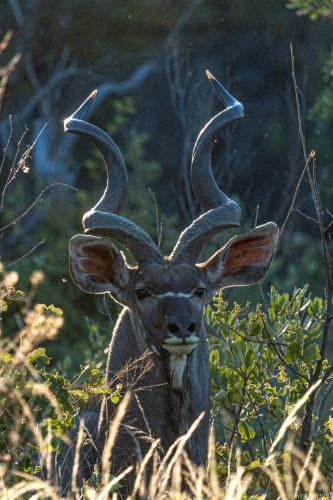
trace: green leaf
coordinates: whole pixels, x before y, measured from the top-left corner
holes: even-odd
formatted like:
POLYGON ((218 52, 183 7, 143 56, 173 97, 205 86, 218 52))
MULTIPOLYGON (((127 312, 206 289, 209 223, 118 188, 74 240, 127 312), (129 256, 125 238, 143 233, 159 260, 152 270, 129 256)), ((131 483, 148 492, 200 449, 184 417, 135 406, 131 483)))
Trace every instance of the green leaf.
POLYGON ((10 353, 6 352, 5 352, 3 353, 2 353, 0 358, 1 360, 2 361, 7 364, 11 362, 13 358, 13 357, 10 353))
POLYGON ((244 421, 240 421, 238 425, 238 429, 241 435, 241 440, 242 442, 246 442, 254 438, 256 434, 254 429, 250 426, 244 421))
POLYGON ((46 306, 46 310, 50 311, 54 313, 59 316, 63 316, 63 312, 61 308, 55 306, 54 304, 50 304, 49 306, 46 306))
POLYGON ((89 398, 89 394, 85 391, 81 389, 70 389, 69 391, 72 396, 85 402, 87 402, 89 398))
POLYGON ((219 363, 220 356, 219 355, 219 351, 217 349, 213 349, 210 354, 210 363, 213 365, 218 365, 219 363))
POLYGON ((11 296, 11 300, 21 300, 24 296, 25 298, 25 293, 21 290, 15 290, 15 291, 11 296))
POLYGON ((27 358, 30 363, 36 362, 35 361, 39 358, 43 358, 47 360, 48 360, 48 355, 47 357, 45 348, 39 347, 31 352, 28 356, 27 358))
POLYGON ((112 403, 117 404, 118 404, 120 400, 120 396, 117 394, 113 394, 111 397, 111 399, 112 403))
POLYGON ((252 363, 254 359, 254 353, 253 349, 249 349, 246 353, 245 358, 245 363, 247 369, 252 363))
POLYGON ((316 344, 308 344, 304 349, 303 353, 303 357, 306 362, 310 364, 312 364, 320 359, 320 350, 318 345, 316 344))
POLYGON ((6 312, 8 310, 8 306, 6 302, 4 300, 0 299, 0 315, 2 312, 6 312))
POLYGON ((309 329, 307 329, 306 333, 310 339, 314 340, 320 337, 322 333, 323 325, 319 323, 313 327, 309 329))
POLYGON ((256 468, 260 467, 261 463, 260 460, 256 460, 252 461, 249 465, 246 466, 247 470, 252 470, 256 468))
POLYGON ((298 362, 301 355, 301 348, 300 344, 296 342, 291 342, 293 343, 289 344, 286 350, 285 357, 286 355, 286 362, 289 364, 296 363, 298 362))

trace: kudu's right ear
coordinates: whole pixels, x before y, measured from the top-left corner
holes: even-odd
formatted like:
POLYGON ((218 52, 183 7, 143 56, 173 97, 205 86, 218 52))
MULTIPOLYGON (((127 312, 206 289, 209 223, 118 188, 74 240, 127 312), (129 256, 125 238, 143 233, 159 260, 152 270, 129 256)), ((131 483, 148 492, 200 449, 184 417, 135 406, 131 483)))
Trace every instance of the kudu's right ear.
POLYGON ((69 246, 70 268, 71 276, 76 285, 88 293, 95 294, 112 293, 116 299, 122 302, 126 296, 126 291, 129 280, 129 275, 130 271, 121 252, 108 240, 98 237, 83 235, 75 235, 71 240, 69 246))
POLYGON ((208 285, 213 289, 223 288, 233 286, 237 286, 252 285, 262 279, 268 270, 273 257, 278 238, 278 228, 272 221, 263 225, 254 228, 245 233, 234 237, 223 247, 219 250, 205 262, 197 266, 203 270, 208 285))

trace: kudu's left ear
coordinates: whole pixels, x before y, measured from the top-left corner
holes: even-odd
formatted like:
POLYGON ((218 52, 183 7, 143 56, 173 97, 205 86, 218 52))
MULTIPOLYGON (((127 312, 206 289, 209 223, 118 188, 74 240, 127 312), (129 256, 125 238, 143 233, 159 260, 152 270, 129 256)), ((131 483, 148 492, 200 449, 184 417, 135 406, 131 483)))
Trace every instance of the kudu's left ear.
POLYGON ((198 264, 199 268, 203 269, 208 286, 215 289, 233 286, 241 286, 254 284, 263 278, 269 267, 274 253, 278 237, 278 227, 272 221, 253 229, 244 234, 236 236, 230 240, 227 244, 210 257, 206 262, 198 264))
POLYGON ((72 278, 76 285, 88 293, 95 294, 112 293, 117 300, 123 302, 126 296, 126 292, 129 279, 130 270, 127 266, 124 258, 121 252, 108 240, 99 237, 84 235, 76 235, 71 240, 69 246, 70 268, 72 278))

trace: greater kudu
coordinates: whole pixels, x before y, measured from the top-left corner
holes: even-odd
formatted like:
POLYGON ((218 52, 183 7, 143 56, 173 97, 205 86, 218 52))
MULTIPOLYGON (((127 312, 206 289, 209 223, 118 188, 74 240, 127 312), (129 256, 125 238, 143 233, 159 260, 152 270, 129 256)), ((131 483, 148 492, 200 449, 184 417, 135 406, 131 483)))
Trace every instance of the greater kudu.
MULTIPOLYGON (((127 174, 123 158, 118 147, 105 132, 83 119, 96 93, 92 93, 74 114, 65 120, 65 131, 87 137, 101 152, 105 161, 107 173, 106 189, 100 200, 83 218, 84 235, 74 235, 69 246, 71 276, 75 283, 84 291, 94 294, 110 294, 114 300, 124 306, 114 329, 110 346, 107 370, 107 383, 115 379, 129 362, 142 356, 145 351, 149 351, 153 360, 151 369, 138 383, 139 387, 146 387, 132 401, 125 419, 124 429, 119 436, 117 450, 113 454, 113 470, 117 471, 134 460, 138 443, 144 453, 147 443, 141 436, 149 431, 152 437, 160 439, 162 453, 169 448, 180 435, 184 434, 199 415, 204 411, 204 418, 188 442, 187 453, 194 464, 204 464, 207 452, 210 400, 209 356, 203 318, 204 306, 217 290, 224 287, 250 285, 261 279, 268 269, 274 252, 278 233, 277 226, 271 222, 254 228, 243 234, 234 237, 205 262, 197 262, 201 250, 209 238, 226 229, 239 226, 240 206, 220 190, 213 177, 211 166, 211 154, 214 143, 224 127, 243 117, 244 107, 207 71, 209 81, 226 108, 211 119, 200 132, 194 146, 190 175, 194 195, 204 208, 204 213, 182 232, 171 254, 165 257, 147 233, 131 221, 117 215, 125 202, 127 187, 127 174), (113 244, 109 238, 123 244, 137 261, 137 267, 129 266, 124 256, 113 244), (138 430, 135 446, 133 442, 133 432, 126 433, 126 424, 138 430)), ((85 477, 101 455, 106 432, 114 410, 111 403, 104 402, 99 416, 91 412, 86 414, 86 424, 94 441, 81 472, 85 477)), ((63 472, 63 484, 67 481, 72 462, 69 458, 63 472)))

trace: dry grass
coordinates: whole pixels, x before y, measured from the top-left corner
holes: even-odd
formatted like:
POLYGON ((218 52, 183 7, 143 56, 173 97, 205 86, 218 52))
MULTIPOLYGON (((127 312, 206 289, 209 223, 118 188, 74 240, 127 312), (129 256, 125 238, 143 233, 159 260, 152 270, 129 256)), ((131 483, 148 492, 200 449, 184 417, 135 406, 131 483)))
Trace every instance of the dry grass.
MULTIPOLYGON (((260 464, 256 470, 249 470, 242 465, 240 450, 235 450, 236 466, 230 472, 226 481, 221 482, 218 476, 213 435, 211 436, 209 458, 207 467, 196 467, 187 459, 185 445, 200 421, 201 416, 193 424, 186 434, 177 440, 163 459, 159 461, 157 453, 158 440, 153 441, 148 452, 137 465, 135 481, 132 494, 126 498, 169 499, 201 499, 206 498, 232 500, 243 500, 245 495, 256 495, 251 498, 280 498, 284 500, 300 498, 301 493, 308 500, 314 500, 325 495, 330 498, 333 493, 320 471, 321 456, 317 456, 315 460, 311 459, 312 447, 306 455, 295 447, 291 440, 287 439, 283 454, 276 452, 277 443, 284 439, 293 420, 297 418, 296 410, 289 415, 272 444, 271 451, 265 462, 260 464), (267 478, 267 489, 265 493, 256 491, 258 473, 267 478), (145 482, 145 469, 149 461, 154 463, 152 475, 145 482)), ((14 391, 14 396, 42 453, 42 460, 48 472, 45 480, 11 470, 9 475, 8 464, 13 462, 7 457, 1 457, 0 470, 0 498, 11 500, 21 498, 44 498, 57 499, 62 498, 58 490, 52 483, 52 474, 51 430, 43 437, 32 410, 18 391, 14 391)), ((111 476, 112 452, 119 427, 126 411, 130 395, 126 395, 121 401, 112 427, 109 431, 102 458, 100 485, 94 487, 86 485, 81 490, 77 483, 77 476, 80 448, 84 438, 84 426, 79 427, 72 477, 72 492, 67 498, 84 498, 94 500, 114 499, 121 498, 121 490, 112 492, 114 488, 132 471, 133 467, 129 467, 116 477, 111 476)), ((43 387, 41 393, 47 398, 50 394, 43 387)), ((42 383, 35 387, 35 392, 40 391, 42 383)), ((55 404, 51 394, 50 404, 55 404)), ((303 399, 303 405, 309 393, 303 399)))
MULTIPOLYGON (((142 466, 132 493, 128 498, 137 498, 138 493, 142 498, 157 499, 199 499, 206 498, 232 500, 242 500, 246 494, 256 494, 252 487, 253 480, 255 473, 247 472, 246 468, 241 465, 240 452, 237 451, 237 466, 235 471, 231 472, 225 484, 220 484, 216 474, 216 468, 213 461, 207 470, 193 466, 187 459, 185 454, 179 453, 176 460, 157 466, 147 485, 142 480, 142 466), (182 477, 185 477, 186 492, 183 487, 182 477)), ((254 498, 279 498, 286 500, 299 498, 301 492, 307 500, 317 500, 319 496, 330 498, 333 493, 320 472, 320 456, 314 464, 298 450, 284 453, 284 463, 278 465, 271 457, 269 465, 262 466, 262 471, 271 480, 265 494, 254 498), (281 471, 284 467, 288 472, 284 477, 281 471)), ((6 464, 2 464, 0 471, 0 498, 10 500, 18 498, 48 498, 57 499, 62 498, 57 490, 50 481, 33 478, 28 475, 18 474, 20 481, 11 487, 6 487, 6 464)), ((116 477, 110 478, 109 471, 102 478, 102 485, 98 487, 85 486, 81 492, 76 485, 74 476, 72 493, 66 498, 85 498, 93 500, 103 500, 109 498, 114 487, 131 471, 133 467, 129 467, 116 477)), ((142 461, 143 467, 147 463, 146 458, 150 458, 154 454, 156 443, 153 444, 148 454, 142 461)), ((122 498, 121 493, 113 492, 112 498, 122 498)), ((75 475, 75 466, 72 471, 75 475)))

